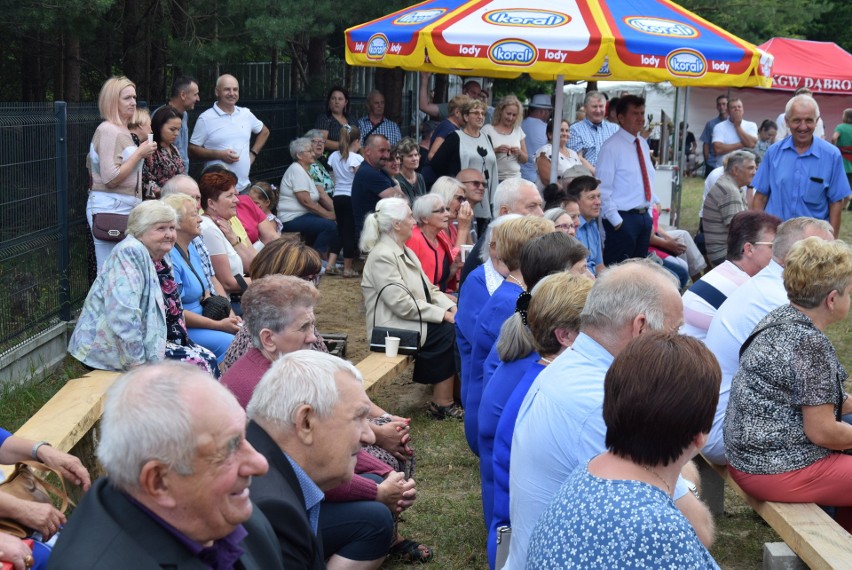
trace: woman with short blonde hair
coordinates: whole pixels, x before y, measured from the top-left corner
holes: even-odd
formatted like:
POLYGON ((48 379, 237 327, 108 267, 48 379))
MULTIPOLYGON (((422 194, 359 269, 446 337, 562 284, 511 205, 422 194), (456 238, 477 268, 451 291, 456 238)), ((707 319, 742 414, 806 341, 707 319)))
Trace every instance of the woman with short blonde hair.
POLYGON ((136 93, 134 83, 125 77, 112 77, 105 82, 101 89, 98 102, 101 115, 104 120, 97 128, 92 139, 86 161, 92 182, 86 208, 87 221, 92 232, 97 266, 99 271, 120 238, 121 225, 126 225, 126 217, 136 205, 142 201, 142 166, 145 159, 153 154, 157 147, 156 143, 145 141, 135 144, 128 126, 134 119, 136 111, 136 93))
POLYGON ((497 164, 498 178, 501 182, 507 178, 520 177, 521 165, 527 162, 528 154, 525 139, 526 135, 520 127, 523 116, 523 107, 516 96, 510 94, 502 98, 497 104, 494 111, 491 125, 483 126, 483 131, 490 139, 497 157, 497 164))

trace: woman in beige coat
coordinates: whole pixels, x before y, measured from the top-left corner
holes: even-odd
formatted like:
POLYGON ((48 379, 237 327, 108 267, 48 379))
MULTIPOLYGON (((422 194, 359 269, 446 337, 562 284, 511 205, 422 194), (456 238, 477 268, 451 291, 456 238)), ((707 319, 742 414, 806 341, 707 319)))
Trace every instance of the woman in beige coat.
POLYGON ((410 208, 405 200, 398 198, 386 198, 378 202, 375 212, 366 217, 360 240, 361 250, 369 253, 363 272, 362 285, 366 307, 367 335, 370 339, 373 325, 415 330, 419 327, 421 336, 420 349, 415 361, 413 382, 434 385, 433 399, 429 404, 429 412, 438 419, 448 418, 463 419, 463 409, 455 403, 453 396, 453 384, 457 371, 453 348, 455 343, 454 327, 456 303, 428 281, 416 255, 404 245, 411 235, 415 222, 410 208), (401 287, 393 286, 382 289, 392 283, 403 286, 411 295, 401 287))

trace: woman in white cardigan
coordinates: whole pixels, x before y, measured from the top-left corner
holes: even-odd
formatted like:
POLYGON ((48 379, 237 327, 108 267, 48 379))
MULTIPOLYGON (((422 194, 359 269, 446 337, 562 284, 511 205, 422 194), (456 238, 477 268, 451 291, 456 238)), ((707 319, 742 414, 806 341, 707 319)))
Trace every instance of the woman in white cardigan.
POLYGON ((361 250, 369 253, 363 272, 362 285, 366 306, 367 337, 371 336, 373 325, 421 331, 421 347, 415 361, 413 382, 434 385, 433 399, 429 404, 429 412, 438 419, 446 418, 463 419, 464 411, 454 400, 453 385, 457 371, 453 348, 455 343, 454 327, 456 303, 428 281, 416 255, 404 245, 411 235, 415 222, 410 208, 405 200, 398 198, 386 198, 378 202, 375 212, 366 217, 360 243, 361 250), (392 282, 403 287, 393 286, 382 289, 392 282))

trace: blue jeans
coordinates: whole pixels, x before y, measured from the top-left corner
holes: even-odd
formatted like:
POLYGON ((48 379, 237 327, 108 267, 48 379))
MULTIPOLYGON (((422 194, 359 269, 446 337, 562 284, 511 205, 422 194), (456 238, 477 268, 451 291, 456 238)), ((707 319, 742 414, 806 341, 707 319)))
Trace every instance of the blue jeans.
POLYGON ((308 213, 287 222, 284 222, 282 226, 282 232, 299 232, 306 243, 322 254, 327 253, 330 245, 337 236, 337 226, 335 221, 329 220, 312 213, 308 213))

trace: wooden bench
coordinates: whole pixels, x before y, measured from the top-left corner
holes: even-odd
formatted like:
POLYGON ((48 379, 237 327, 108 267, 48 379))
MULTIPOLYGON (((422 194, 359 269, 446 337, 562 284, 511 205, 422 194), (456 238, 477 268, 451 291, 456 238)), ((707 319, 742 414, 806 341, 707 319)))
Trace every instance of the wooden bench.
MULTIPOLYGON (((82 377, 69 381, 14 434, 33 440, 45 440, 58 449, 69 452, 86 438, 101 418, 105 396, 107 391, 118 376, 119 372, 95 370, 88 373, 82 377)), ((401 356, 390 358, 381 353, 371 353, 365 359, 356 365, 364 377, 364 389, 369 391, 394 379, 413 363, 413 357, 401 356)), ((7 475, 13 470, 13 466, 0 466, 7 475)))
POLYGON ((827 514, 824 510, 814 503, 782 503, 756 500, 745 492, 730 476, 726 467, 713 464, 702 457, 710 469, 701 469, 703 474, 702 487, 707 487, 706 473, 715 473, 726 483, 773 528, 795 554, 813 570, 852 568, 852 536, 827 514))
POLYGON ((369 394, 371 390, 388 382, 393 380, 398 376, 414 362, 413 357, 409 356, 399 355, 393 358, 389 358, 383 353, 371 352, 365 359, 355 365, 364 377, 364 381, 363 385, 365 390, 369 394))

